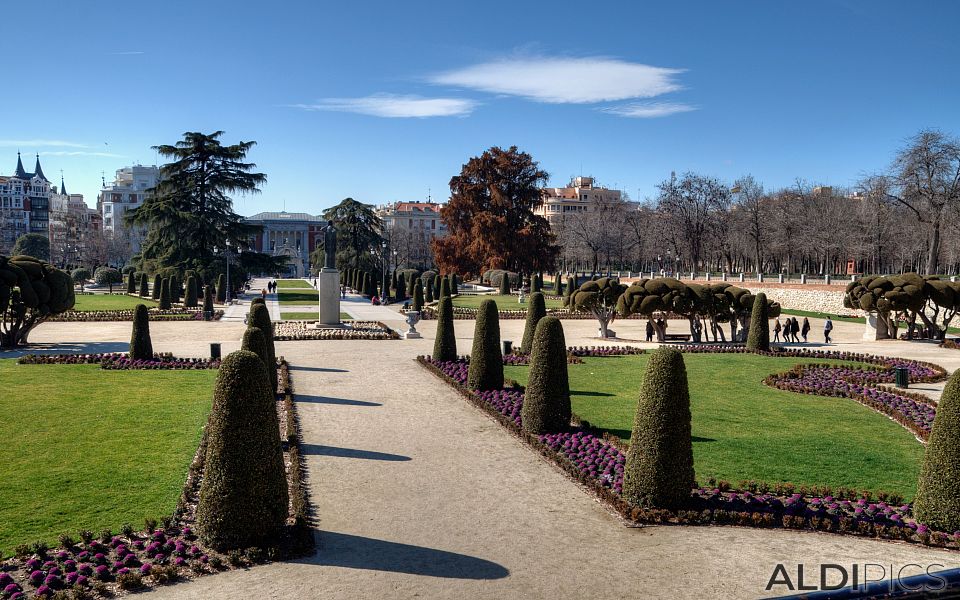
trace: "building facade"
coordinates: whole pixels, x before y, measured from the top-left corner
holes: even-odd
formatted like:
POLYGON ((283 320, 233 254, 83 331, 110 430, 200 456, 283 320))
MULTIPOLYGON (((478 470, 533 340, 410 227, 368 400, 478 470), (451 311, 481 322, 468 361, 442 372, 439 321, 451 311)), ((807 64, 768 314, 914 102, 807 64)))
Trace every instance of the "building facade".
POLYGON ((311 272, 310 255, 323 242, 323 231, 326 221, 321 217, 303 213, 263 212, 244 219, 244 223, 261 227, 262 231, 249 240, 252 250, 274 256, 288 256, 288 275, 296 277, 305 277, 311 272))
POLYGON ((43 172, 37 155, 34 172, 25 172, 19 151, 17 163, 13 176, 0 177, 0 252, 9 254, 18 237, 27 233, 36 233, 47 236, 49 229, 49 202, 51 187, 43 172))
POLYGON ((436 237, 442 237, 447 234, 447 230, 440 217, 440 204, 429 202, 397 202, 378 207, 377 214, 383 221, 385 233, 392 257, 392 268, 429 268, 434 266, 433 256, 430 247, 431 240, 436 237))
POLYGON ((142 228, 128 226, 124 221, 124 216, 127 211, 140 207, 146 199, 149 190, 158 184, 160 172, 157 166, 136 165, 117 169, 114 181, 110 184, 105 183, 98 196, 97 209, 102 218, 103 231, 115 238, 129 240, 131 254, 139 251, 145 232, 142 228))
POLYGON ((49 230, 51 262, 63 268, 89 263, 96 260, 92 252, 95 238, 101 230, 102 220, 99 212, 87 206, 82 194, 68 194, 62 178, 60 188, 53 187, 50 197, 49 212, 49 230))
POLYGON ((543 203, 535 209, 534 213, 545 218, 551 223, 559 221, 571 214, 594 211, 599 204, 621 202, 623 197, 621 191, 601 187, 596 185, 593 177, 580 176, 572 179, 566 187, 543 188, 542 193, 543 203))

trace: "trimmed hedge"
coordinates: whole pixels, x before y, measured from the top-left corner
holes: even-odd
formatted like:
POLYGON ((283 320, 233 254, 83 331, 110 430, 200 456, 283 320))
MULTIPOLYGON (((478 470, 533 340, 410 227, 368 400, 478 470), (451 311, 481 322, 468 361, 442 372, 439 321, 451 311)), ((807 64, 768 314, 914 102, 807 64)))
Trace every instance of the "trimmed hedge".
MULTIPOLYGON (((441 297, 438 307, 437 328, 433 356, 436 360, 447 361, 452 361, 457 359, 457 350, 453 317, 452 300, 449 295, 441 297)), ((445 279, 442 285, 447 284, 445 279)))
POLYGON ((218 303, 225 303, 226 299, 226 287, 225 278, 224 274, 220 274, 217 279, 216 286, 216 299, 218 303))
POLYGON ((500 333, 498 313, 496 302, 490 299, 485 299, 480 305, 477 316, 470 360, 468 379, 468 387, 472 390, 479 391, 500 389, 504 386, 503 363, 500 347, 500 333))
POLYGON ((137 282, 136 275, 135 271, 130 271, 127 276, 127 284, 126 293, 132 295, 136 293, 136 288, 137 282))
POLYGON ((259 328, 251 325, 247 327, 243 336, 241 348, 243 350, 252 352, 258 356, 263 363, 265 369, 269 369, 270 359, 265 337, 259 328))
POLYGON ((170 292, 170 280, 167 278, 163 278, 161 285, 161 289, 158 302, 158 308, 162 310, 168 310, 172 307, 170 292))
POLYGON ((546 315, 546 310, 544 297, 543 293, 539 291, 531 294, 527 310, 527 317, 520 349, 521 354, 527 354, 531 353, 538 322, 546 315))
POLYGON ((510 289, 511 291, 509 277, 503 276, 501 279, 499 287, 499 295, 510 295, 510 289))
POLYGON ((537 323, 530 361, 530 370, 521 413, 522 425, 525 430, 533 434, 542 434, 562 432, 569 428, 571 417, 571 405, 567 366, 567 351, 561 321, 555 317, 544 317, 537 323))
POLYGON ((132 328, 131 341, 129 347, 129 358, 132 360, 150 360, 154 358, 153 350, 149 327, 149 313, 147 307, 142 304, 137 304, 134 309, 133 323, 132 328))
POLYGON ((214 291, 212 286, 206 285, 204 289, 204 295, 203 308, 204 318, 208 318, 208 315, 212 316, 214 312, 214 291))
POLYGON ((420 279, 416 279, 414 284, 413 297, 412 310, 417 311, 422 311, 424 304, 424 293, 422 284, 420 279))
POLYGON ((695 484, 692 443, 690 403, 686 370, 681 351, 670 347, 661 347, 654 351, 650 356, 642 386, 624 471, 623 497, 630 502, 643 507, 673 510, 683 508, 690 500, 690 492, 695 484))
POLYGON ((451 296, 451 291, 450 282, 447 277, 442 277, 440 283, 440 290, 438 295, 438 299, 451 296))
POLYGON ((191 275, 186 279, 186 292, 184 302, 184 306, 190 308, 197 307, 198 303, 198 284, 195 276, 191 275))
POLYGON ((151 295, 152 300, 158 300, 159 298, 162 282, 162 278, 159 274, 155 274, 153 280, 153 285, 151 295))
POLYGON ((747 349, 758 351, 769 351, 770 347, 770 340, 769 321, 767 299, 765 293, 759 292, 754 299, 751 315, 750 327, 746 343, 747 349))
POLYGON ((270 317, 269 312, 265 304, 261 303, 252 303, 248 320, 249 326, 260 328, 265 340, 267 351, 267 364, 273 366, 273 369, 267 368, 267 374, 273 394, 277 392, 278 384, 276 374, 276 358, 274 342, 274 335, 273 324, 270 317))
POLYGON ((138 295, 143 298, 146 298, 150 296, 149 287, 149 281, 147 273, 143 272, 139 276, 139 290, 138 295))
POLYGON ((960 531, 960 369, 951 376, 944 389, 939 402, 926 449, 919 479, 917 495, 914 502, 914 514, 917 521, 942 531, 960 531))
POLYGON ((207 450, 196 520, 201 539, 215 549, 224 550, 255 547, 265 548, 276 544, 284 528, 288 512, 288 491, 275 400, 267 383, 266 369, 257 354, 243 350, 229 354, 220 365, 215 389, 213 405, 208 424, 207 450))

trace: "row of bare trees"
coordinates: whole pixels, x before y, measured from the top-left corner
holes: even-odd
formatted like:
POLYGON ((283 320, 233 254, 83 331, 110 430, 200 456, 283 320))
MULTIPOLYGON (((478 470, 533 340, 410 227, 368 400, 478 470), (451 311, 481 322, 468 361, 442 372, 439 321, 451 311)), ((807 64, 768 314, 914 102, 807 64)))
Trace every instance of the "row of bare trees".
POLYGON ((695 173, 673 174, 658 186, 658 197, 642 202, 598 202, 592 211, 571 214, 551 224, 562 248, 560 268, 590 271, 620 270, 668 272, 709 271, 824 274, 846 272, 850 260, 856 273, 898 273, 914 271, 929 274, 957 273, 960 269, 960 140, 937 131, 926 130, 909 139, 885 172, 865 176, 851 188, 815 186, 799 179, 788 188, 768 190, 749 174, 730 184, 713 177, 695 173))

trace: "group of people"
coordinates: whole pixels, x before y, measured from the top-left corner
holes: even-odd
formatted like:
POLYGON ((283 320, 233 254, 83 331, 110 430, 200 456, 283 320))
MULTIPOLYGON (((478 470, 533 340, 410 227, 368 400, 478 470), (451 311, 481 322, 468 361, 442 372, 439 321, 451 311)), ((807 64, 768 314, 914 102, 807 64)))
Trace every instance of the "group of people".
POLYGON ((277 289, 277 282, 274 280, 272 280, 267 283, 267 292, 270 293, 275 293, 277 289))
POLYGON ((792 342, 799 343, 800 341, 798 334, 802 335, 804 344, 808 341, 808 335, 811 328, 808 318, 805 317, 801 326, 796 317, 785 317, 783 325, 778 317, 773 328, 774 337, 773 342, 781 342, 781 331, 783 334, 783 342, 788 343, 792 342))

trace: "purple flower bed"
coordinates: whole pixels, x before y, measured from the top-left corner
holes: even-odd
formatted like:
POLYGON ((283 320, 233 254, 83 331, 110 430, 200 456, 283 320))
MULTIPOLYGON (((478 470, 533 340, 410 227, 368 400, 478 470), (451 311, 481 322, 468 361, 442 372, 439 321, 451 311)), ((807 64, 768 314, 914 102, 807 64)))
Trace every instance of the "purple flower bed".
POLYGON ((220 360, 195 358, 178 358, 168 354, 155 354, 153 360, 131 360, 127 354, 121 353, 103 353, 99 354, 29 355, 25 355, 18 360, 18 364, 100 364, 102 369, 113 370, 190 370, 213 369, 219 368, 220 360))
MULTIPOLYGON (((773 492, 752 482, 743 482, 741 491, 711 480, 709 486, 691 489, 691 501, 688 510, 673 512, 635 506, 626 502, 621 495, 626 455, 619 446, 584 427, 575 427, 568 431, 536 436, 523 432, 521 422, 523 391, 512 388, 474 393, 466 388, 469 361, 466 357, 453 361, 438 362, 430 357, 419 357, 419 361, 453 385, 465 396, 498 418, 501 423, 555 461, 576 479, 591 488, 627 518, 640 522, 695 524, 705 523, 821 530, 901 540, 960 549, 960 533, 934 532, 913 520, 910 505, 880 493, 880 501, 871 500, 868 493, 846 490, 831 494, 794 493, 792 484, 778 484, 773 492)), ((813 365, 800 367, 790 372, 811 378, 804 384, 820 391, 799 392, 852 397, 857 394, 882 406, 892 406, 917 423, 933 416, 932 406, 870 385, 883 380, 884 371, 866 368, 813 365)), ((938 370, 922 363, 874 357, 892 371, 892 364, 906 366, 920 377, 932 377, 938 370)), ((844 355, 842 360, 859 360, 846 353, 816 353, 817 358, 835 358, 824 354, 844 355)), ((693 347, 693 352, 703 352, 702 347, 693 347)))

